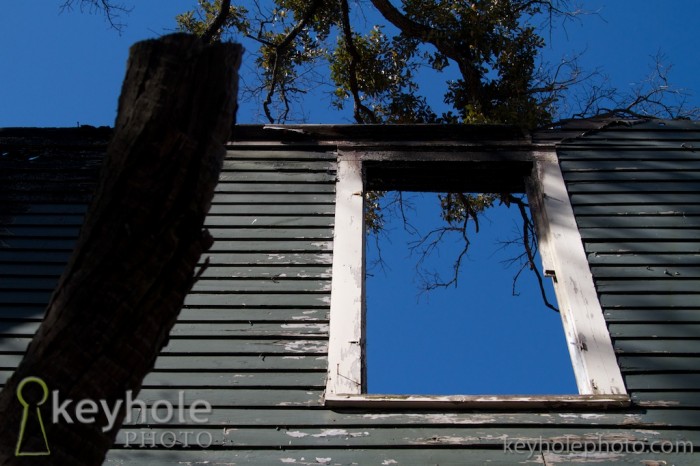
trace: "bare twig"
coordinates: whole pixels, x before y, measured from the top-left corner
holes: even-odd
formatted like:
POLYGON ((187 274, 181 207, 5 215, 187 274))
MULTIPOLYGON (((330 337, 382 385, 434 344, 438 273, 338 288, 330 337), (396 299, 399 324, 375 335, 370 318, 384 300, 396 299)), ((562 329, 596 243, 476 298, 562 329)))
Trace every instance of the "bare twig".
POLYGON ((121 15, 130 13, 134 9, 121 4, 114 3, 108 0, 65 0, 63 4, 60 7, 60 12, 72 10, 74 3, 78 2, 80 11, 82 12, 86 10, 92 13, 98 11, 102 11, 107 21, 113 29, 120 33, 124 30, 125 25, 119 21, 121 15))
MULTIPOLYGON (((543 302, 545 306, 559 313, 559 309, 550 303, 546 295, 543 279, 536 264, 535 259, 536 252, 532 246, 531 241, 535 242, 534 229, 532 222, 527 211, 527 206, 522 199, 516 197, 511 194, 506 194, 508 202, 514 204, 518 207, 523 222, 522 233, 522 244, 525 250, 527 257, 527 263, 537 279, 543 302)), ((514 277, 514 286, 520 274, 520 270, 514 277)))

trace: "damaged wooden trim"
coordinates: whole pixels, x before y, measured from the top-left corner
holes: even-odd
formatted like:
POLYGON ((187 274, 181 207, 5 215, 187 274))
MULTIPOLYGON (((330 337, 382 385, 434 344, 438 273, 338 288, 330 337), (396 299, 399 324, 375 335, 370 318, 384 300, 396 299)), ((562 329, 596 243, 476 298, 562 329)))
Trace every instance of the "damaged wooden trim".
POLYGON ((408 146, 405 142, 404 146, 372 148, 342 145, 338 146, 338 155, 340 160, 353 160, 379 162, 390 161, 425 162, 439 161, 454 162, 524 162, 549 161, 556 162, 556 152, 552 146, 544 146, 535 151, 531 146, 518 148, 509 148, 505 150, 502 148, 486 146, 466 146, 462 144, 449 146, 427 146, 422 143, 413 147, 408 146))
POLYGON ((537 233, 545 274, 554 280, 554 287, 564 327, 565 334, 579 391, 583 395, 623 395, 627 394, 595 287, 585 251, 559 164, 555 162, 540 160, 535 166, 528 188, 528 195, 537 229, 537 233))
POLYGON ((485 409, 525 409, 529 410, 562 408, 575 410, 623 408, 630 406, 630 398, 626 395, 467 395, 432 396, 420 395, 385 395, 363 394, 342 394, 330 395, 326 392, 325 399, 325 404, 330 407, 388 409, 448 409, 452 410, 485 409))
POLYGON ((365 378, 363 370, 363 345, 365 304, 364 297, 365 274, 364 261, 364 199, 361 161, 339 160, 337 169, 338 179, 336 190, 336 204, 330 311, 330 328, 328 374, 326 394, 331 397, 340 393, 351 393, 358 394, 362 392, 362 382, 365 378))

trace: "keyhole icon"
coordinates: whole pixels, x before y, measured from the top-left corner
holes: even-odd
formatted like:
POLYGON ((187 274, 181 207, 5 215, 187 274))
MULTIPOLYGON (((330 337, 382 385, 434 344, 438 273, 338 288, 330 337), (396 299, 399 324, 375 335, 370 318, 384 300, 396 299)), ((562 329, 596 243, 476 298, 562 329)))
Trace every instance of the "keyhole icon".
POLYGON ((50 450, 41 414, 40 407, 48 399, 49 391, 45 382, 37 377, 31 376, 23 379, 19 384, 16 391, 17 398, 23 407, 23 412, 20 426, 20 430, 15 452, 15 456, 45 456, 50 455, 50 450), (22 392, 28 384, 38 384, 44 394, 39 401, 27 402, 22 392), (40 433, 43 440, 43 445, 37 438, 40 433))

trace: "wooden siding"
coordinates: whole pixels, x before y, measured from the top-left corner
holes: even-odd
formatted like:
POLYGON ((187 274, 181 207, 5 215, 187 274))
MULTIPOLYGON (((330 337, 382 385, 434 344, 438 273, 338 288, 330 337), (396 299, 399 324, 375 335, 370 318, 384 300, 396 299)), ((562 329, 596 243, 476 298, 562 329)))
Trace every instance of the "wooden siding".
POLYGON ((668 411, 659 411, 658 415, 693 417, 698 411, 700 395, 700 258, 700 150, 700 125, 694 122, 653 121, 631 126, 613 126, 565 144, 559 152, 560 161, 610 332, 628 390, 637 406, 644 408, 668 407, 668 411))
MULTIPOLYGON (((182 389, 188 402, 202 398, 214 406, 207 424, 171 423, 125 426, 107 460, 108 464, 175 464, 208 462, 212 464, 492 464, 594 462, 598 464, 698 464, 697 455, 652 452, 653 441, 690 441, 700 448, 700 300, 700 234, 695 219, 700 209, 695 172, 700 157, 688 145, 700 146, 700 130, 688 122, 678 129, 669 122, 664 126, 610 127, 564 145, 560 158, 625 380, 634 404, 623 410, 574 411, 570 410, 335 410, 324 407, 322 398, 327 368, 327 339, 333 235, 335 157, 332 145, 284 145, 256 140, 231 148, 207 223, 216 238, 207 267, 189 297, 172 335, 138 397, 150 404, 160 399, 176 403, 182 389), (150 447, 151 438, 181 431, 210 434, 213 442, 210 448, 150 447), (610 441, 645 448, 645 453, 560 451, 556 448, 578 441, 610 441), (546 447, 531 458, 508 449, 517 439, 546 447)), ((53 287, 73 247, 102 152, 100 146, 62 145, 43 139, 34 147, 48 160, 85 158, 66 170, 40 169, 27 176, 32 151, 0 133, 0 383, 14 369, 40 320, 53 287), (3 153, 26 154, 8 163, 3 153)))

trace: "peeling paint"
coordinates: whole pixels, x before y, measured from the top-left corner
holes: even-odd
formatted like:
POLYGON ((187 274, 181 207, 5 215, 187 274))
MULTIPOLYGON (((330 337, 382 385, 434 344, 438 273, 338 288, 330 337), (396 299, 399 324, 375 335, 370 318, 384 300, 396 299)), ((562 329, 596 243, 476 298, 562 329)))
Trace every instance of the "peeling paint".
POLYGON ((605 418, 605 415, 601 414, 593 413, 587 413, 579 414, 573 413, 569 414, 565 414, 561 413, 563 414, 558 414, 559 417, 563 419, 596 419, 605 418))
POLYGON ((361 416, 366 419, 375 420, 387 419, 404 416, 402 415, 404 414, 365 414, 361 416))
POLYGON ((349 432, 343 429, 327 429, 320 432, 322 433, 311 435, 317 438, 342 436, 354 438, 361 437, 365 437, 370 435, 369 432, 349 432))
POLYGON ((349 432, 344 429, 323 429, 320 433, 312 434, 306 432, 296 431, 289 431, 285 432, 286 435, 295 438, 302 438, 310 436, 314 438, 338 437, 357 438, 362 437, 366 437, 370 435, 368 431, 354 432, 349 432))
POLYGON ((598 419, 603 418, 606 416, 602 414, 590 413, 583 413, 585 414, 581 414, 581 418, 584 419, 598 419))
POLYGON ((293 329, 297 330, 302 329, 308 329, 317 330, 320 332, 328 332, 328 324, 324 323, 295 323, 293 324, 282 324, 281 327, 285 329, 293 329))
POLYGON ((436 436, 426 439, 412 440, 411 443, 418 444, 437 444, 458 445, 475 443, 481 440, 477 437, 473 437, 465 436, 467 437, 451 436, 436 436))
POLYGON ((640 406, 647 407, 672 407, 679 406, 681 403, 677 401, 669 401, 655 400, 653 401, 646 401, 642 403, 639 403, 640 406))
POLYGON ((560 454, 549 452, 543 452, 544 462, 547 465, 563 464, 582 463, 612 463, 620 461, 626 456, 618 453, 604 452, 574 452, 567 454, 560 454))
POLYGON ((625 417, 622 423, 622 425, 626 425, 635 424, 635 425, 643 423, 644 421, 642 416, 634 414, 628 414, 630 415, 625 415, 625 417))
POLYGON ((284 346, 285 351, 289 352, 310 353, 323 353, 327 352, 327 344, 325 341, 305 340, 294 340, 290 341, 286 341, 282 342, 284 346))

